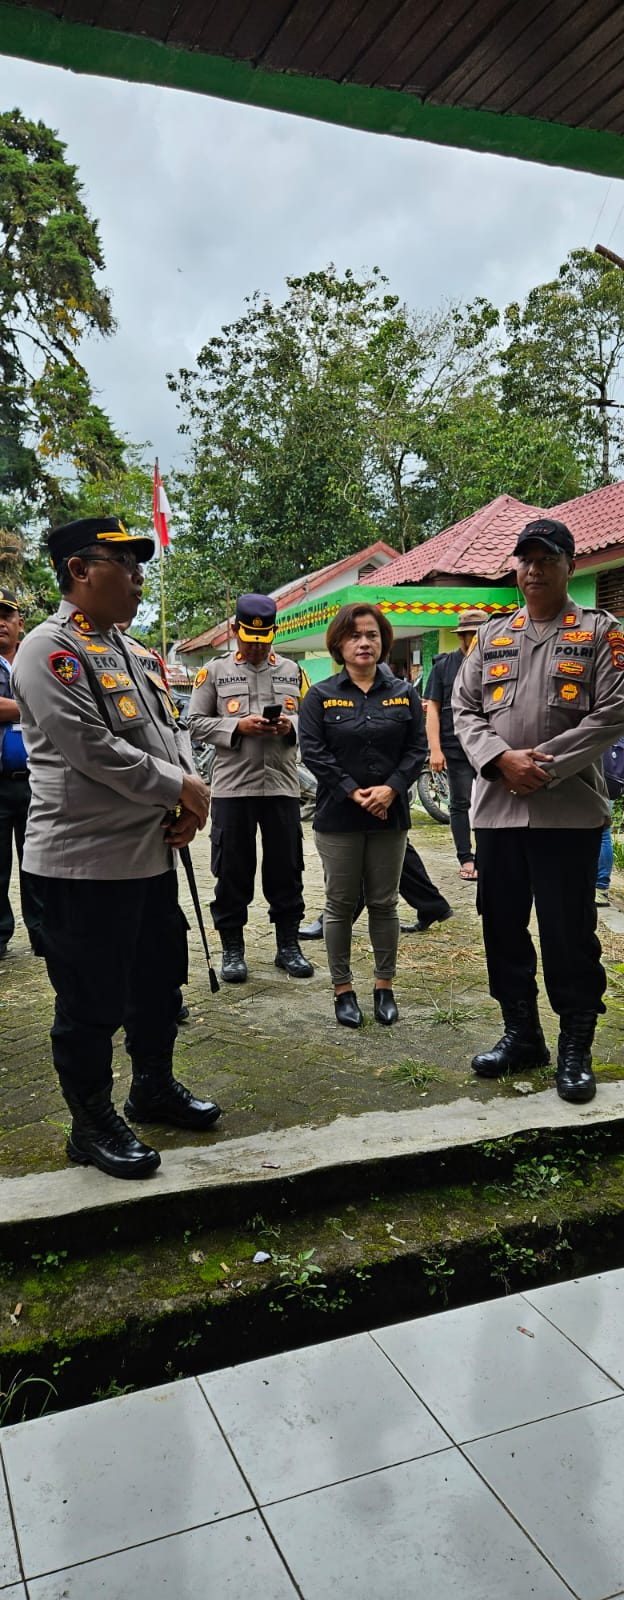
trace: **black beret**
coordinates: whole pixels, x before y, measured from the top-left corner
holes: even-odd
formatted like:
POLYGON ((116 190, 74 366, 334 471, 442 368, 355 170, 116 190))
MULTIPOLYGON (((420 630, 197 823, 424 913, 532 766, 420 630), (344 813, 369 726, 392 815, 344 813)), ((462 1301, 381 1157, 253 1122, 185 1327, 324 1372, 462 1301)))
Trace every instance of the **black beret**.
POLYGON ((54 567, 58 569, 62 561, 96 543, 101 542, 129 545, 140 564, 153 557, 155 546, 154 539, 146 535, 130 535, 119 517, 98 516, 71 521, 50 531, 47 536, 48 547, 54 567))

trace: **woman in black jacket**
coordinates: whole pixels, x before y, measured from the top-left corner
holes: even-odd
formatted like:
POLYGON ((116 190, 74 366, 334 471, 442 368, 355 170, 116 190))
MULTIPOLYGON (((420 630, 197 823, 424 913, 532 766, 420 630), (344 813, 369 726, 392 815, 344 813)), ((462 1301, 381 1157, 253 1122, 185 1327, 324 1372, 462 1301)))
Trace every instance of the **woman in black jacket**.
POLYGON ((316 841, 324 869, 326 896, 323 924, 334 989, 337 1022, 357 1028, 363 1021, 354 990, 350 961, 352 918, 363 881, 369 914, 369 929, 375 960, 374 1012, 379 1023, 391 1024, 399 1018, 393 990, 399 931, 398 888, 410 821, 408 791, 424 765, 428 748, 420 699, 409 684, 379 666, 391 649, 394 632, 379 607, 365 603, 352 603, 341 608, 327 631, 327 649, 343 671, 309 688, 300 710, 299 731, 302 760, 318 779, 314 825, 316 841))

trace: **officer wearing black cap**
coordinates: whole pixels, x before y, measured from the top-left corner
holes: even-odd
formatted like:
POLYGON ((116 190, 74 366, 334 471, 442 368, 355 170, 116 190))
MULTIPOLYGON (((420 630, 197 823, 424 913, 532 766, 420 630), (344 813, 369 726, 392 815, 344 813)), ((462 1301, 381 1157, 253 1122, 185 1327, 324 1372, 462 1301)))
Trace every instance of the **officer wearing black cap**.
POLYGON ((16 596, 6 588, 0 588, 0 960, 4 958, 7 946, 14 932, 15 922, 9 896, 14 842, 20 868, 20 896, 23 916, 33 950, 37 953, 40 907, 35 885, 21 866, 30 795, 26 753, 19 721, 20 713, 12 691, 12 670, 23 629, 23 621, 16 596))
POLYGON ((254 891, 257 827, 262 832, 262 884, 276 932, 276 965, 295 978, 312 976, 313 968, 299 949, 298 930, 303 911, 303 855, 298 776, 296 765, 297 718, 301 689, 299 666, 272 651, 277 605, 268 595, 246 594, 237 599, 234 628, 237 636, 235 654, 212 662, 197 673, 189 709, 189 727, 193 740, 215 744, 217 757, 211 780, 212 869, 217 881, 211 911, 223 948, 222 976, 225 982, 244 982, 247 976, 243 932, 254 891))
POLYGON ((472 817, 477 842, 478 890, 491 993, 501 1005, 505 1027, 502 1039, 490 1050, 476 1056, 471 1064, 479 1076, 494 1077, 513 1067, 529 1068, 549 1062, 537 1008, 536 954, 528 929, 533 903, 537 917, 545 983, 550 1004, 560 1019, 556 1085, 562 1099, 584 1103, 596 1093, 590 1049, 606 983, 596 931, 594 893, 601 834, 610 812, 600 755, 624 733, 624 633, 616 619, 606 612, 582 607, 568 594, 568 580, 575 567, 573 535, 563 523, 544 517, 526 525, 516 543, 517 579, 525 604, 512 614, 500 615, 482 626, 456 680, 453 696, 454 727, 477 775, 472 817))
POLYGON ((192 1129, 208 1129, 220 1114, 215 1102, 199 1100, 173 1077, 172 1064, 180 983, 186 980, 186 924, 178 905, 174 847, 187 844, 207 820, 209 797, 205 784, 193 773, 183 737, 179 734, 165 685, 146 650, 125 638, 115 625, 134 617, 142 597, 142 563, 154 554, 153 539, 129 534, 118 517, 93 517, 52 530, 47 540, 63 598, 57 613, 32 631, 20 648, 12 679, 30 764, 32 796, 24 850, 24 867, 35 876, 41 899, 41 943, 56 1001, 51 1037, 54 1062, 73 1121, 67 1148, 70 1159, 125 1179, 148 1175, 160 1165, 160 1155, 137 1138, 112 1105, 112 1038, 123 1024, 132 1065, 132 1084, 124 1112, 131 1121, 165 1123, 192 1129))

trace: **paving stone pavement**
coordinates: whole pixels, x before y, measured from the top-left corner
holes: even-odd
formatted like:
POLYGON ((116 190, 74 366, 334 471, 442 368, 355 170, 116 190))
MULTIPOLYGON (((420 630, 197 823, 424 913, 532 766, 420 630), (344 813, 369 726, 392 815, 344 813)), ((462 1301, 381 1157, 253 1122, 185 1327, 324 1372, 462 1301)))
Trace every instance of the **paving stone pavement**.
MULTIPOLYGON (((192 1087, 214 1094, 225 1110, 210 1144, 298 1124, 322 1125, 339 1116, 374 1111, 400 1111, 470 1096, 482 1100, 517 1093, 512 1085, 475 1081, 468 1064, 475 1050, 498 1035, 498 1008, 489 998, 474 887, 460 882, 448 828, 419 821, 411 835, 430 872, 456 910, 454 918, 426 934, 401 937, 396 989, 402 1019, 394 1029, 381 1029, 372 1019, 373 960, 364 916, 354 931, 354 971, 367 1025, 356 1033, 336 1027, 324 943, 306 945, 316 969, 312 980, 293 980, 274 967, 274 936, 261 895, 253 903, 246 939, 251 979, 243 986, 223 985, 217 997, 211 997, 203 953, 186 884, 181 873, 181 899, 190 922, 190 1022, 179 1030, 175 1069, 192 1087)), ((0 1171, 6 1176, 65 1167, 64 1136, 67 1114, 51 1065, 49 1036, 53 1001, 43 963, 32 957, 20 918, 0 974, 0 1171)), ((624 958, 624 936, 604 925, 602 929, 614 1007, 599 1035, 596 1055, 607 1077, 624 1071, 620 1023, 624 958)), ((211 883, 208 829, 194 842, 193 857, 212 948, 218 963, 219 948, 208 911, 211 883)), ((309 823, 305 827, 307 918, 314 916, 323 905, 322 874, 309 823)), ((121 1105, 130 1076, 121 1034, 114 1050, 115 1096, 121 1105)), ((207 1143, 204 1136, 159 1129, 157 1142, 160 1149, 207 1143)), ((551 1046, 556 1038, 556 1022, 545 1003, 544 1023, 551 1046)), ((158 981, 158 929, 154 929, 154 982, 158 981)), ((535 1076, 535 1089, 547 1086, 549 1072, 535 1076)), ((412 921, 415 913, 402 904, 402 920, 412 921)), ((19 905, 16 881, 11 894, 16 912, 19 905)), ((612 909, 619 916, 617 883, 612 909)))

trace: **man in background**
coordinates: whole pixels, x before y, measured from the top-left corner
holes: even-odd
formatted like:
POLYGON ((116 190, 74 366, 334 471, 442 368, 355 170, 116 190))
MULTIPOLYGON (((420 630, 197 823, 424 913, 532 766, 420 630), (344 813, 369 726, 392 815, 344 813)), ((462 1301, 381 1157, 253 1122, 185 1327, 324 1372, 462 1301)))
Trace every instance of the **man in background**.
POLYGON ((23 620, 15 594, 0 587, 0 961, 4 958, 8 944, 14 933, 15 921, 9 897, 14 844, 18 860, 21 906, 32 949, 36 954, 40 914, 40 903, 34 882, 22 869, 23 848, 30 798, 30 789, 26 752, 20 729, 20 712, 12 691, 12 670, 23 629, 23 620))
POLYGON ((469 811, 474 773, 455 732, 451 700, 454 683, 465 655, 469 652, 479 627, 488 620, 487 611, 473 607, 460 614, 455 631, 458 639, 458 648, 452 652, 438 655, 434 660, 425 691, 426 708, 426 728, 430 751, 430 766, 433 773, 447 770, 450 796, 450 824, 460 869, 461 880, 469 882, 477 880, 477 872, 470 834, 469 811))

